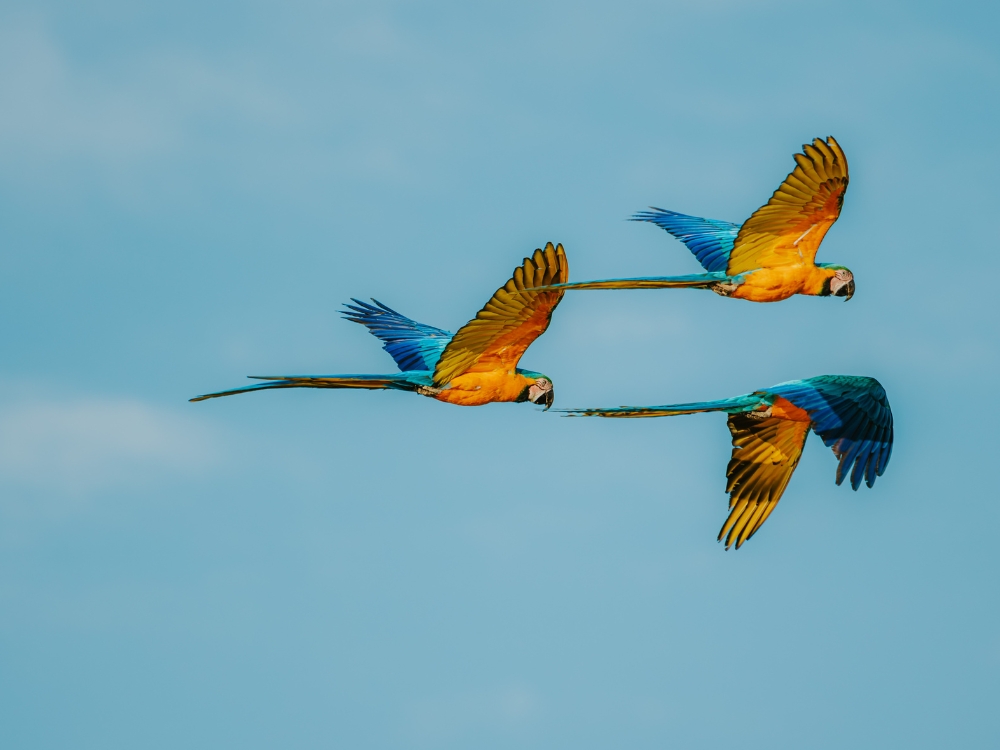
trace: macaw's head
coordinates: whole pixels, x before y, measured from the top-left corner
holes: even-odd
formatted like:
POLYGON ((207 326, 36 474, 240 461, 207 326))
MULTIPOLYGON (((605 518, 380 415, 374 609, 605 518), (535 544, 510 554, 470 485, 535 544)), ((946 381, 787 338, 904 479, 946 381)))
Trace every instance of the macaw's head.
POLYGON ((831 295, 845 298, 845 301, 851 299, 855 291, 855 283, 853 273, 845 267, 829 265, 824 267, 830 272, 830 274, 824 285, 823 296, 831 295))
POLYGON ((521 402, 528 401, 534 404, 544 405, 545 411, 550 408, 554 400, 554 387, 551 379, 540 373, 518 369, 518 373, 525 378, 526 386, 517 400, 521 402))

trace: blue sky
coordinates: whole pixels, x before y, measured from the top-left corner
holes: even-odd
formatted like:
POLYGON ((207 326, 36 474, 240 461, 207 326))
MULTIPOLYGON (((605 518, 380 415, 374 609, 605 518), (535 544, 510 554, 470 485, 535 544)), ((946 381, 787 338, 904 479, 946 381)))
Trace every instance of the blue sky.
POLYGON ((997 240, 1000 11, 991 3, 852 2, 462 3, 16 3, 0 6, 0 675, 0 745, 13 748, 311 748, 996 747, 1000 639, 992 412, 998 364, 997 240), (565 243, 574 279, 696 272, 694 258, 658 228, 623 221, 649 204, 741 222, 772 193, 805 140, 833 133, 850 157, 852 185, 819 259, 849 265, 858 279, 853 301, 805 298, 758 306, 691 291, 569 294, 522 364, 554 378, 557 407, 645 404, 727 397, 790 379, 828 373, 871 374, 886 386, 897 423, 893 461, 872 490, 834 486, 835 458, 813 438, 779 508, 751 543, 727 554, 714 540, 724 517, 728 433, 721 415, 633 421, 561 419, 523 404, 461 409, 400 393, 275 392, 189 405, 189 396, 242 384, 246 374, 387 371, 393 363, 363 328, 339 320, 340 302, 373 296, 417 319, 453 331, 473 315, 527 253, 549 240, 565 243))

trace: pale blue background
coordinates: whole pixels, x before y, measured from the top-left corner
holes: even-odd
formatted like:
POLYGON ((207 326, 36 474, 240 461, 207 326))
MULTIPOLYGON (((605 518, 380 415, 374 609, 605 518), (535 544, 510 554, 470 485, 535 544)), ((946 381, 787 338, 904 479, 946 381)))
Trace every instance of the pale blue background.
POLYGON ((0 12, 0 744, 5 748, 988 748, 1000 744, 996 453, 1000 19, 995 3, 907 2, 391 3, 7 2, 0 12), (853 301, 802 298, 759 307, 690 291, 570 294, 523 364, 555 378, 557 407, 723 398, 785 380, 832 372, 873 375, 887 387, 898 431, 892 463, 873 490, 834 486, 835 458, 814 437, 777 513, 743 550, 726 552, 714 540, 724 517, 728 433, 721 415, 623 422, 561 419, 524 404, 461 410, 402 393, 274 392, 191 405, 188 396, 242 384, 244 374, 387 371, 393 363, 363 328, 340 321, 337 307, 350 296, 375 296, 418 320, 454 330, 474 314, 526 253, 549 239, 565 243, 574 278, 696 272, 694 258, 660 229, 623 220, 648 204, 740 222, 772 193, 804 140, 833 133, 849 155, 853 183, 819 259, 851 266, 859 281, 853 301))

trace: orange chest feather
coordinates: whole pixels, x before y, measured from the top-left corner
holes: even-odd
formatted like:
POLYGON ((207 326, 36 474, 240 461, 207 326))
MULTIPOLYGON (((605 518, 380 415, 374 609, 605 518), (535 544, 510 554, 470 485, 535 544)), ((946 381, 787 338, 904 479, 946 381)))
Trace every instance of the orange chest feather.
POLYGON ((437 400, 457 405, 476 406, 499 402, 515 402, 534 380, 510 371, 493 371, 484 373, 472 373, 468 372, 458 376, 451 381, 450 386, 434 396, 437 400))
POLYGON ((771 416, 791 421, 802 422, 812 422, 809 413, 780 396, 776 397, 771 407, 771 416))
POLYGON ((819 295, 829 274, 816 266, 803 264, 779 266, 755 270, 747 273, 742 284, 737 287, 732 294, 733 297, 758 302, 772 302, 784 300, 796 294, 819 295))

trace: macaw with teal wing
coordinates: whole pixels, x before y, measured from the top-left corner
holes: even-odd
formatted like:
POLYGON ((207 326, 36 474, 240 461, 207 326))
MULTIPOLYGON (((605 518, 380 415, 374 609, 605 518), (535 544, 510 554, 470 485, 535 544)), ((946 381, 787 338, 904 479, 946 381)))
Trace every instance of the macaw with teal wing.
POLYGON ((720 541, 725 537, 726 550, 735 543, 737 549, 759 529, 779 501, 797 465, 810 430, 816 432, 839 460, 836 478, 838 486, 847 476, 856 491, 864 480, 869 489, 884 471, 890 459, 893 441, 893 419, 885 391, 875 378, 856 376, 825 375, 807 379, 787 382, 742 396, 724 400, 662 406, 564 410, 568 415, 631 418, 671 416, 714 411, 726 412, 733 445, 732 456, 727 469, 727 485, 730 513, 718 536, 720 541))
POLYGON ((637 213, 631 219, 656 224, 684 243, 705 269, 707 273, 668 277, 648 277, 565 283, 555 286, 565 289, 629 289, 696 288, 708 289, 724 296, 758 302, 780 301, 796 295, 853 297, 855 289, 854 275, 844 266, 815 262, 816 253, 827 232, 839 216, 849 179, 847 160, 837 141, 831 136, 825 141, 818 138, 803 146, 803 153, 794 155, 796 166, 767 202, 741 225, 717 220, 699 218, 659 208, 637 213))
POLYGON ((354 300, 344 313, 346 319, 366 326, 372 334, 379 338, 400 369, 396 374, 348 375, 250 376, 264 382, 240 388, 199 396, 190 400, 197 401, 260 390, 291 388, 329 388, 392 389, 412 392, 456 405, 475 406, 496 402, 529 402, 550 407, 554 397, 552 380, 543 374, 517 367, 519 360, 531 343, 547 329, 552 313, 562 298, 562 290, 533 291, 529 288, 563 282, 568 278, 568 263, 562 246, 548 243, 544 250, 538 249, 515 270, 512 278, 497 291, 481 311, 455 334, 414 321, 375 300, 370 304, 354 300))

